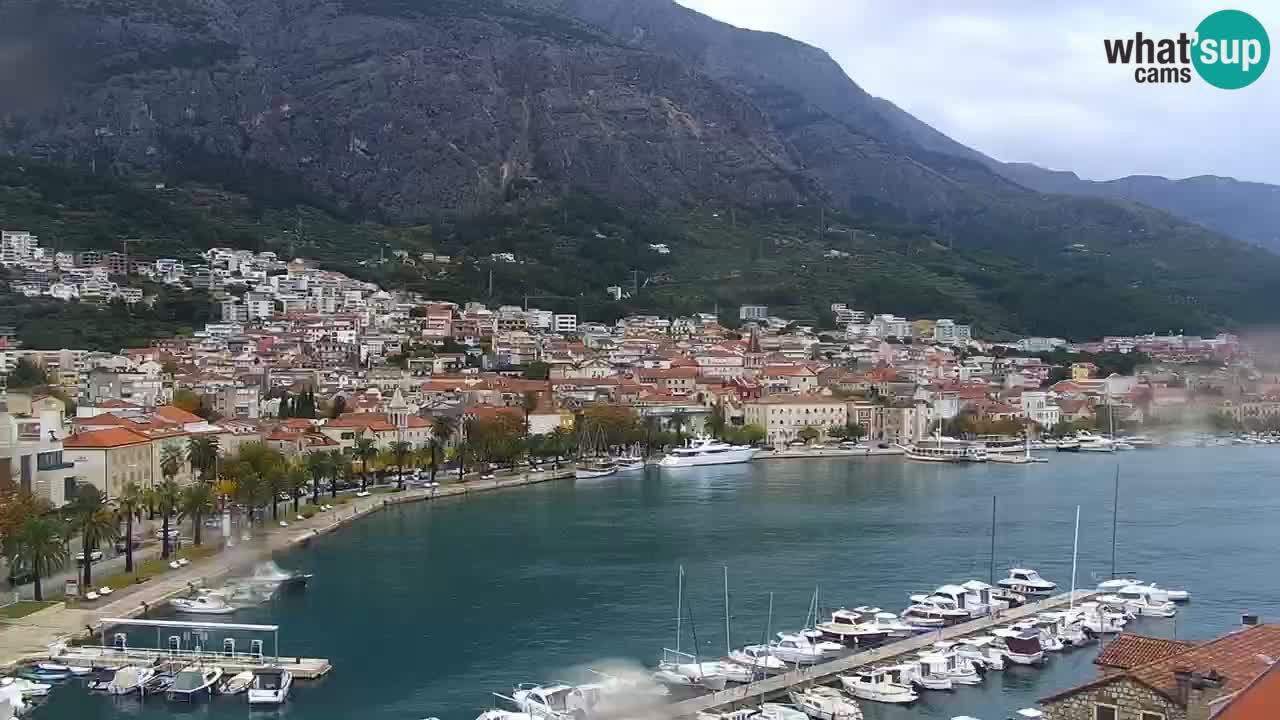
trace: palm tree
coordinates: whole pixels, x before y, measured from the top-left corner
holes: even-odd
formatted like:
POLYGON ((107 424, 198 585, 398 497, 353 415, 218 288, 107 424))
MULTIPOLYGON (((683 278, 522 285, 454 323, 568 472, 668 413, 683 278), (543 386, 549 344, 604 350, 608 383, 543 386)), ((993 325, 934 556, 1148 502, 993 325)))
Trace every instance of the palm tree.
POLYGON ((668 421, 670 426, 674 428, 676 435, 678 445, 683 445, 683 430, 688 418, 687 413, 682 410, 676 410, 670 416, 668 421))
POLYGON ((181 471, 182 467, 186 462, 186 454, 178 443, 171 443, 163 446, 161 450, 160 463, 160 467, 162 475, 166 480, 172 481, 181 471))
POLYGON ((569 431, 562 426, 557 426, 548 435, 549 450, 554 456, 554 468, 559 470, 560 459, 569 443, 569 431))
POLYGON ((83 582, 86 589, 92 587, 92 552, 98 548, 100 544, 113 542, 118 534, 118 525, 112 512, 105 505, 103 493, 93 485, 83 484, 77 488, 75 497, 70 506, 69 516, 72 527, 81 534, 83 561, 83 582))
POLYGON ((539 405, 540 393, 533 391, 527 391, 522 394, 521 401, 521 405, 524 415, 524 436, 530 435, 530 424, 529 417, 532 411, 536 409, 539 405))
POLYGON ((726 424, 725 410, 722 404, 718 403, 713 406, 713 408, 707 420, 707 428, 712 437, 718 439, 722 439, 726 424))
POLYGON ((413 449, 410 442, 399 440, 392 443, 389 448, 389 453, 394 460, 397 468, 397 490, 404 490, 404 469, 405 461, 412 453, 413 449))
POLYGON ((285 489, 292 498, 293 511, 296 516, 298 510, 300 495, 307 486, 310 479, 306 465, 293 464, 289 468, 285 475, 284 480, 285 489))
POLYGON ((320 482, 323 478, 332 476, 336 470, 333 455, 328 451, 311 451, 306 455, 305 462, 306 469, 312 479, 312 497, 311 502, 314 506, 318 504, 320 482))
POLYGON ((457 418, 449 415, 440 415, 432 418, 432 423, 430 447, 431 451, 431 480, 434 484, 436 479, 437 463, 437 452, 443 450, 451 440, 457 429, 457 418))
POLYGON ((329 453, 332 460, 332 468, 331 499, 336 499, 337 485, 340 479, 344 480, 350 477, 351 469, 351 460, 349 455, 345 452, 341 450, 334 450, 329 453))
POLYGON ((66 564, 69 555, 63 525, 50 515, 31 515, 23 521, 18 530, 13 545, 14 552, 10 560, 11 565, 29 569, 34 577, 34 600, 43 601, 41 578, 51 574, 66 564))
POLYGON ((214 511, 215 493, 213 486, 205 482, 197 482, 182 489, 179 499, 178 508, 182 515, 191 518, 193 523, 193 544, 199 547, 202 543, 202 525, 204 517, 214 511))
POLYGON ((644 418, 645 444, 647 453, 652 454, 654 444, 654 440, 660 431, 660 418, 655 415, 646 415, 644 418))
POLYGON ((168 559, 171 554, 171 549, 169 533, 171 517, 176 514, 180 501, 180 491, 176 483, 171 479, 167 477, 161 483, 153 488, 150 494, 156 510, 160 513, 162 520, 162 559, 168 559))
POLYGON ((354 458, 360 461, 362 466, 361 487, 361 491, 366 490, 368 482, 368 468, 369 462, 377 456, 378 451, 376 445, 376 441, 372 438, 358 438, 352 452, 354 458))
POLYGON ((219 446, 217 437, 212 435, 201 435, 190 438, 187 448, 187 459, 193 471, 202 480, 209 481, 215 473, 218 460, 219 446))
POLYGON ((278 494, 283 484, 283 472, 284 458, 280 452, 260 442, 244 444, 239 449, 238 458, 245 463, 254 480, 251 496, 258 499, 269 489, 272 494, 272 518, 278 520, 278 494))
POLYGON ((117 499, 118 512, 124 518, 126 527, 125 534, 125 573, 132 573, 134 568, 133 557, 133 525, 135 518, 140 518, 142 509, 145 504, 145 494, 136 483, 130 482, 125 485, 121 494, 117 499))

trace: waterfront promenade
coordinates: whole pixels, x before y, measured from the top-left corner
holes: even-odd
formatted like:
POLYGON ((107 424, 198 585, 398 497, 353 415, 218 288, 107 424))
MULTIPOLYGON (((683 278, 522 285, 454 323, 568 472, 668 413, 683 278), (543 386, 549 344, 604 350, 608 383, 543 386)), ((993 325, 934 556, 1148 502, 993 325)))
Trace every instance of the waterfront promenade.
MULTIPOLYGON (((49 658, 49 645, 89 636, 98 630, 102 618, 139 618, 175 597, 188 593, 193 588, 211 585, 247 568, 254 563, 333 531, 364 516, 388 506, 462 496, 574 477, 574 467, 570 464, 560 468, 490 479, 478 478, 431 488, 414 488, 395 493, 376 493, 351 501, 297 522, 286 520, 288 527, 268 524, 251 540, 223 548, 220 552, 177 570, 171 570, 145 583, 117 591, 109 601, 100 601, 92 605, 59 603, 18 619, 0 621, 0 671, 9 671, 17 664, 49 658)), ((281 516, 294 517, 290 512, 281 516)))

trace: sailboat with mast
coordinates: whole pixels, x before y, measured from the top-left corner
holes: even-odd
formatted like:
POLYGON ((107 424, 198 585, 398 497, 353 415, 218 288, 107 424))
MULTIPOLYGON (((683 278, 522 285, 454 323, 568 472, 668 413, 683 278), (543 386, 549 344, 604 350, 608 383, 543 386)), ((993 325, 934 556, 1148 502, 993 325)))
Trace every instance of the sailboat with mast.
POLYGON ((578 450, 579 462, 575 468, 575 478, 584 479, 604 477, 615 474, 618 470, 618 465, 609 458, 606 440, 603 429, 594 423, 587 422, 579 435, 579 446, 578 450))
POLYGON ((701 687, 715 691, 724 689, 728 679, 721 670, 720 663, 701 661, 697 654, 698 645, 696 631, 690 614, 690 624, 693 635, 693 654, 681 652, 682 629, 684 606, 684 568, 680 565, 678 578, 676 632, 675 649, 663 648, 662 658, 653 677, 657 681, 667 685, 679 687, 701 687))

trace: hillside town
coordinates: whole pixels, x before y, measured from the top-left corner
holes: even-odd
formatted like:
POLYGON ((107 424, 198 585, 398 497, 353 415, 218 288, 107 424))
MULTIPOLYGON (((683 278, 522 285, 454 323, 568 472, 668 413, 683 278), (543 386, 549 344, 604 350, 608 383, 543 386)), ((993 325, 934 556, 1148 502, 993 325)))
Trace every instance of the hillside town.
MULTIPOLYGON (((8 379, 4 412, 0 414, 0 474, 57 506, 67 502, 77 484, 91 483, 111 499, 130 483, 148 484, 161 476, 162 448, 187 445, 194 437, 213 437, 224 454, 249 442, 263 442, 290 458, 320 450, 350 453, 364 439, 383 452, 400 442, 415 451, 428 445, 434 420, 447 415, 456 436, 467 419, 505 416, 531 436, 571 433, 582 414, 603 409, 627 414, 644 431, 647 448, 708 432, 774 448, 852 439, 887 447, 913 443, 943 428, 948 434, 1047 434, 1094 427, 1101 422, 1148 426, 1195 422, 1261 427, 1280 416, 1280 378, 1255 370, 1247 348, 1232 334, 1206 338, 1170 334, 1106 338, 1082 344, 1038 336, 997 343, 974 337, 970 327, 950 319, 910 319, 831 304, 840 331, 821 331, 771 314, 766 306, 742 306, 737 327, 726 327, 715 313, 670 318, 636 314, 608 324, 532 307, 449 302, 383 289, 299 259, 285 262, 271 253, 215 248, 198 267, 161 259, 133 269, 160 280, 219 291, 220 318, 188 336, 157 338, 149 347, 34 350, 0 338, 0 377, 8 379), (1122 373, 1079 358, 1138 357, 1145 362, 1122 373), (14 388, 13 376, 37 368, 41 382, 14 388)), ((39 273, 60 267, 62 280, 42 291, 85 300, 87 293, 125 294, 107 280, 123 257, 38 256, 30 236, 5 232, 3 262, 22 268, 30 291, 40 288, 39 273)), ((190 483, 189 469, 172 478, 190 483)))

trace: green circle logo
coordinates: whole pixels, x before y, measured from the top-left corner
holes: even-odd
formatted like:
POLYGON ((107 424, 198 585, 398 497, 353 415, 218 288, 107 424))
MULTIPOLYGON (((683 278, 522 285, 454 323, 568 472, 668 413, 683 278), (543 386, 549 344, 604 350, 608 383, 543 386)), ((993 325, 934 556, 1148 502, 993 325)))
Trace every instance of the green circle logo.
POLYGON ((1262 24, 1249 14, 1238 10, 1222 10, 1209 15, 1197 27, 1196 48, 1193 55, 1193 63, 1200 77, 1213 86, 1223 89, 1238 89, 1248 86, 1261 76, 1269 60, 1269 38, 1262 24))

